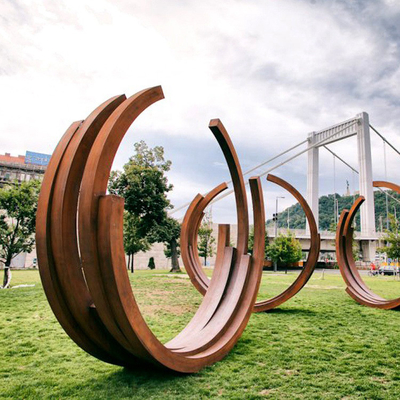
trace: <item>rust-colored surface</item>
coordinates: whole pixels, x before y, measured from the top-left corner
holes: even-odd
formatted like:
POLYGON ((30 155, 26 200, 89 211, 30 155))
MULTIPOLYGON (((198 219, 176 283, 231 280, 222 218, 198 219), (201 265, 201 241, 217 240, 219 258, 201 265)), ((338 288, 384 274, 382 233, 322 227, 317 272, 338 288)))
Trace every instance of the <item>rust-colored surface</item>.
MULTIPOLYGON (((352 224, 356 214, 364 201, 364 197, 360 196, 354 203, 350 209, 342 211, 336 233, 336 250, 337 260, 341 274, 347 286, 346 291, 352 298, 361 304, 371 307, 385 309, 400 309, 400 298, 388 300, 381 297, 374 293, 363 281, 356 267, 352 252, 353 236, 353 231, 352 224)), ((373 181, 373 187, 385 187, 400 193, 400 186, 394 184, 390 182, 380 181, 373 181)))
MULTIPOLYGON (((211 191, 205 196, 198 194, 190 204, 182 223, 180 243, 181 243, 181 256, 187 272, 193 284, 202 295, 205 295, 209 284, 209 279, 203 271, 198 253, 198 248, 197 244, 198 232, 204 214, 204 210, 214 198, 228 187, 226 183, 222 183, 211 191)), ((224 248, 229 245, 229 225, 219 225, 218 246, 216 264, 218 265, 224 253, 224 248)))
POLYGON ((309 225, 310 235, 310 247, 305 265, 297 278, 288 288, 278 295, 270 299, 258 301, 254 307, 254 311, 257 312, 267 311, 277 307, 287 301, 298 293, 307 283, 313 273, 318 260, 320 248, 320 238, 314 216, 308 204, 304 198, 294 187, 284 180, 273 175, 269 174, 266 179, 282 187, 295 197, 305 213, 309 225))
MULTIPOLYGON (((207 292, 210 282, 209 278, 205 274, 202 268, 197 252, 197 241, 198 231, 206 206, 220 193, 228 187, 224 182, 211 191, 205 196, 197 195, 187 210, 182 226, 181 247, 182 258, 185 264, 186 270, 193 284, 203 296, 207 292)), ((253 308, 255 312, 267 311, 277 307, 297 294, 309 280, 315 268, 318 259, 320 248, 320 239, 313 213, 304 198, 294 187, 284 180, 273 175, 269 174, 267 178, 270 181, 282 187, 292 194, 300 204, 304 211, 310 228, 310 248, 305 265, 301 272, 294 282, 284 291, 280 294, 270 299, 258 301, 253 308)), ((221 262, 223 254, 221 249, 229 244, 229 225, 220 225, 219 228, 217 252, 215 266, 215 270, 217 270, 221 262)))
MULTIPOLYGON (((233 145, 221 121, 212 119, 210 127, 224 154, 233 180, 238 218, 238 248, 229 247, 229 226, 221 226, 221 238, 218 249, 218 263, 201 305, 189 324, 172 340, 164 346, 153 334, 142 317, 130 285, 123 246, 123 198, 106 194, 107 182, 116 151, 127 130, 140 113, 153 103, 163 98, 161 86, 141 91, 128 99, 124 96, 116 96, 100 106, 85 120, 72 124, 58 144, 45 174, 39 201, 36 238, 40 273, 46 295, 54 313, 68 335, 84 350, 103 361, 129 367, 137 366, 146 361, 180 372, 194 372, 223 358, 237 342, 250 317, 260 284, 264 247, 265 218, 261 187, 259 178, 250 178, 256 236, 253 257, 247 254, 248 228, 248 214, 246 194, 242 173, 233 145)), ((209 197, 194 199, 192 222, 196 233, 205 206, 217 192, 223 190, 224 185, 220 185, 209 197)), ((186 230, 186 244, 196 248, 196 239, 191 230, 186 230)), ((195 265, 199 256, 195 250, 187 253, 185 261, 195 265)))

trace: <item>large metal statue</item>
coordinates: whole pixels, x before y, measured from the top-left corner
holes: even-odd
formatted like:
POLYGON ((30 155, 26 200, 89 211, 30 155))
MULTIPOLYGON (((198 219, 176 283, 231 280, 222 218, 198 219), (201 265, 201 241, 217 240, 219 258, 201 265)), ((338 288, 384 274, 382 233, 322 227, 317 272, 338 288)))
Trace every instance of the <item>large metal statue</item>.
POLYGON ((225 129, 219 120, 211 120, 210 127, 223 152, 233 180, 238 218, 238 247, 233 248, 225 241, 219 245, 219 262, 202 303, 193 318, 180 334, 164 346, 153 334, 142 317, 131 288, 126 268, 123 244, 123 198, 105 194, 113 158, 124 135, 137 116, 150 105, 164 97, 160 86, 141 91, 128 99, 124 96, 114 97, 102 104, 84 120, 73 123, 65 133, 54 152, 44 178, 38 206, 36 239, 40 273, 46 295, 54 313, 67 334, 84 350, 103 361, 132 368, 145 360, 179 372, 194 372, 223 358, 237 342, 249 319, 255 302, 260 282, 264 252, 265 221, 263 200, 259 178, 250 178, 255 226, 255 239, 253 256, 247 255, 248 227, 248 212, 244 180, 236 153, 225 129))
MULTIPOLYGON (((336 255, 341 274, 347 286, 346 291, 352 298, 361 304, 371 307, 385 309, 400 309, 400 298, 388 300, 383 298, 375 293, 365 285, 356 267, 352 251, 353 237, 353 231, 352 224, 356 214, 365 199, 361 195, 354 203, 350 209, 342 211, 336 233, 336 255)), ((386 187, 400 194, 400 186, 394 184, 390 182, 382 181, 373 181, 373 187, 386 187)))
MULTIPOLYGON (((121 197, 105 194, 113 160, 124 135, 135 120, 147 107, 164 97, 160 86, 144 90, 127 99, 124 95, 111 98, 96 109, 84 120, 73 123, 61 139, 54 152, 45 174, 40 195, 37 215, 36 238, 40 274, 47 298, 56 317, 69 336, 83 349, 100 360, 130 368, 146 361, 179 372, 194 372, 223 358, 235 345, 246 326, 252 311, 267 311, 280 305, 298 293, 311 277, 318 259, 320 247, 320 237, 314 215, 302 195, 289 183, 273 175, 268 175, 268 180, 284 188, 296 198, 305 212, 311 236, 309 252, 305 266, 295 281, 284 291, 273 298, 256 302, 264 260, 265 218, 260 177, 253 177, 249 180, 253 205, 254 227, 254 242, 253 255, 248 255, 249 217, 244 179, 236 152, 228 134, 220 120, 211 120, 209 126, 223 153, 228 166, 234 188, 237 213, 237 248, 230 246, 230 225, 219 224, 217 253, 213 276, 210 281, 202 269, 197 248, 198 231, 207 206, 227 187, 227 183, 222 183, 204 196, 198 194, 189 206, 183 221, 181 233, 182 260, 193 284, 204 297, 200 307, 186 327, 173 339, 164 345, 152 333, 141 314, 132 291, 126 267, 123 243, 123 219, 124 201, 121 197)), ((349 210, 342 211, 336 235, 336 248, 339 267, 347 286, 347 291, 356 301, 368 306, 389 309, 400 308, 400 299, 386 300, 372 292, 364 283, 356 268, 352 253, 352 221, 365 198, 360 197, 349 210)), ((400 193, 400 186, 387 182, 373 182, 376 187, 387 187, 400 193)))
MULTIPOLYGON (((197 249, 197 245, 198 231, 204 214, 204 210, 211 201, 220 193, 227 188, 227 183, 222 183, 211 191, 206 196, 197 195, 190 205, 187 211, 182 225, 181 234, 181 255, 185 265, 186 270, 193 284, 199 292, 204 296, 207 291, 210 283, 209 279, 203 271, 197 249)), ((313 214, 305 199, 294 187, 284 180, 273 175, 269 174, 266 179, 277 184, 285 189, 294 196, 304 210, 309 225, 311 237, 309 253, 304 267, 299 275, 296 279, 288 288, 278 295, 273 298, 256 302, 254 309, 255 312, 267 311, 277 307, 297 294, 304 286, 308 281, 314 270, 318 259, 320 247, 320 237, 313 214)), ((215 266, 220 264, 223 253, 220 251, 230 242, 229 229, 229 225, 219 225, 217 252, 215 266)))

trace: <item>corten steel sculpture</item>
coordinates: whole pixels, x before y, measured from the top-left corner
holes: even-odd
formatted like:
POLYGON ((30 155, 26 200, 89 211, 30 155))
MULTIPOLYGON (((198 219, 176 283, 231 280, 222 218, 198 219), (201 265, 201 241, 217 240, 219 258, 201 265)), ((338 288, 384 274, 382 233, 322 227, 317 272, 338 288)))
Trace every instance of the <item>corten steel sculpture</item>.
POLYGON ((248 228, 248 212, 244 181, 236 153, 225 129, 219 120, 211 120, 210 127, 223 152, 233 180, 238 218, 238 243, 236 248, 230 247, 227 242, 220 244, 220 258, 208 290, 196 314, 179 335, 164 345, 155 337, 143 319, 132 292, 126 268, 123 240, 123 198, 106 194, 108 179, 113 159, 123 136, 139 114, 150 105, 164 97, 160 86, 141 91, 128 99, 123 95, 111 98, 91 113, 86 120, 73 123, 62 138, 54 152, 44 178, 38 206, 36 236, 39 267, 44 289, 53 312, 68 335, 84 350, 103 361, 127 367, 137 366, 144 360, 179 372, 194 372, 223 358, 237 342, 249 319, 259 287, 264 256, 265 221, 263 200, 259 178, 250 178, 255 226, 255 240, 253 257, 247 254, 248 228))
POLYGON ((254 309, 255 312, 267 311, 277 307, 296 295, 306 284, 313 273, 318 260, 320 249, 320 238, 314 216, 308 204, 302 195, 291 185, 282 179, 272 175, 268 175, 266 179, 279 185, 285 189, 296 198, 305 213, 310 232, 310 247, 304 267, 296 279, 288 288, 278 295, 269 299, 256 302, 254 309))
MULTIPOLYGON (((227 183, 222 183, 211 191, 206 196, 197 195, 190 205, 183 221, 181 232, 181 255, 185 265, 186 270, 193 284, 202 295, 206 294, 210 283, 209 279, 203 271, 197 249, 197 244, 198 230, 204 215, 204 211, 208 204, 220 193, 227 188, 227 183)), ((285 189, 294 196, 304 210, 310 229, 311 236, 309 253, 304 268, 294 282, 284 291, 278 295, 270 299, 259 301, 254 305, 254 311, 258 312, 270 310, 282 304, 298 293, 308 281, 314 270, 318 259, 320 247, 320 237, 313 214, 305 199, 294 187, 284 180, 273 175, 269 174, 266 180, 276 183, 285 189)), ((222 261, 223 251, 224 247, 228 245, 230 240, 229 231, 229 225, 219 225, 217 252, 215 266, 219 265, 222 261)))
MULTIPOLYGON (((340 217, 336 233, 336 251, 337 259, 341 274, 347 285, 346 292, 355 300, 361 304, 371 307, 385 309, 400 309, 400 298, 389 300, 383 298, 375 293, 365 285, 356 267, 352 251, 353 237, 353 231, 352 224, 356 214, 364 201, 364 197, 360 196, 354 203, 349 210, 343 210, 340 217)), ((390 182, 380 181, 373 181, 373 187, 385 187, 400 193, 400 186, 394 184, 390 182)))

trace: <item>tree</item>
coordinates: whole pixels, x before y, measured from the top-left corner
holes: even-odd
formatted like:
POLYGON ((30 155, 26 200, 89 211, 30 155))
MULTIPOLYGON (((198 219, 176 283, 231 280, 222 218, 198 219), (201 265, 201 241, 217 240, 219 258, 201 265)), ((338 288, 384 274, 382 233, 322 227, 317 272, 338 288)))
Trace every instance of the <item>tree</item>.
MULTIPOLYGON (((252 255, 253 254, 254 242, 254 228, 253 226, 250 230, 249 234, 248 245, 248 253, 252 255)), ((268 244, 269 242, 268 237, 268 233, 266 229, 265 231, 265 251, 267 251, 268 244)))
POLYGON ((155 242, 161 234, 156 233, 158 229, 167 223, 167 210, 172 208, 171 204, 167 197, 167 193, 172 189, 173 185, 169 184, 165 174, 170 168, 172 162, 164 159, 164 150, 162 146, 157 146, 150 149, 144 141, 140 141, 134 145, 135 149, 135 153, 123 167, 123 171, 113 171, 111 174, 108 187, 110 193, 118 195, 125 199, 125 209, 128 214, 124 214, 126 220, 130 214, 128 225, 125 230, 129 237, 126 241, 126 248, 127 254, 132 256, 131 260, 131 271, 133 271, 133 256, 136 252, 147 250, 151 244, 155 242))
POLYGON ((286 265, 297 262, 301 259, 302 255, 301 245, 300 243, 291 232, 288 231, 286 235, 281 233, 275 238, 273 242, 267 246, 266 252, 268 256, 272 261, 276 262, 281 265, 286 265))
POLYGON ((212 235, 213 230, 212 227, 211 213, 206 213, 204 217, 201 225, 198 232, 199 241, 198 246, 199 256, 204 258, 204 266, 207 262, 207 258, 212 256, 214 253, 214 245, 215 239, 212 235))
POLYGON ((155 269, 155 264, 154 257, 150 257, 149 260, 148 264, 148 268, 152 270, 155 269))
POLYGON ((134 255, 140 251, 146 251, 150 248, 150 244, 147 239, 140 236, 139 231, 139 218, 132 214, 124 210, 124 224, 123 228, 124 234, 124 246, 125 252, 128 256, 128 270, 129 268, 133 274, 134 270, 134 255))
POLYGON ((40 187, 40 181, 36 180, 28 181, 20 184, 10 185, 0 189, 0 207, 1 211, 0 220, 0 259, 5 265, 4 271, 3 288, 9 287, 11 280, 10 266, 13 258, 23 252, 31 252, 35 241, 34 235, 35 231, 36 212, 40 187))
POLYGON ((391 214, 389 214, 390 227, 391 229, 385 231, 385 235, 384 239, 386 242, 388 244, 380 249, 386 253, 389 258, 396 259, 398 260, 400 257, 400 238, 399 231, 400 225, 398 220, 391 214))
POLYGON ((165 246, 164 253, 167 258, 171 258, 171 268, 170 272, 181 272, 178 258, 180 253, 179 248, 179 242, 181 227, 180 223, 175 219, 171 217, 167 217, 161 225, 154 228, 152 235, 154 236, 154 241, 159 242, 163 242, 165 246))

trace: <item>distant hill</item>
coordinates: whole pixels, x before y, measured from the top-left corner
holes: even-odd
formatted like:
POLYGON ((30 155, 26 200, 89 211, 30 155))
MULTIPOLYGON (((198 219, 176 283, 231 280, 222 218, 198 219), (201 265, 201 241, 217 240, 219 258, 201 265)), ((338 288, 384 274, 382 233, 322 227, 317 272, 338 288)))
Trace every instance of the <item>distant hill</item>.
MULTIPOLYGON (((298 203, 280 212, 278 218, 278 226, 284 228, 288 225, 288 211, 289 209, 290 223, 290 229, 305 229, 306 223, 305 214, 298 203)), ((329 227, 334 223, 334 197, 332 193, 328 195, 319 197, 319 230, 329 230, 329 227)), ((386 226, 386 205, 385 194, 380 191, 374 191, 376 224, 376 230, 380 231, 379 222, 379 216, 382 216, 384 230, 386 226)), ((343 209, 349 209, 358 196, 342 196, 336 193, 336 199, 338 200, 339 216, 343 209)), ((388 195, 388 206, 390 214, 394 214, 394 207, 396 207, 398 217, 400 218, 400 204, 390 197, 388 195)), ((359 213, 356 217, 356 229, 359 230, 360 224, 360 218, 359 213)), ((400 195, 392 191, 388 191, 389 194, 400 200, 400 195)), ((273 222, 271 218, 267 222, 267 226, 273 226, 273 222)))

